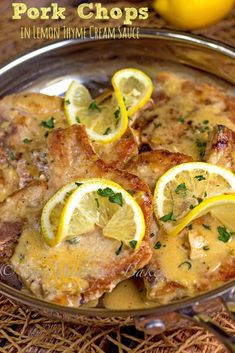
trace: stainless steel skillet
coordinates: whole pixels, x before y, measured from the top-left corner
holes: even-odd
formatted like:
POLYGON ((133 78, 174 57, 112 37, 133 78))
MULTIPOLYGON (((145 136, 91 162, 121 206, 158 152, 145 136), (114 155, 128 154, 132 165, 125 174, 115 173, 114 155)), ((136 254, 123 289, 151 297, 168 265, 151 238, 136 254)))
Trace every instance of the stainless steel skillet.
MULTIPOLYGON (((2 97, 11 93, 24 90, 38 91, 53 95, 62 95, 73 77, 85 83, 96 95, 101 88, 108 86, 109 79, 113 72, 119 68, 128 67, 135 67, 143 70, 153 77, 158 72, 164 70, 179 72, 183 75, 192 75, 196 81, 216 81, 220 84, 232 90, 235 82, 235 50, 219 43, 180 33, 141 29, 139 40, 124 39, 116 40, 94 40, 96 39, 62 41, 39 49, 18 58, 0 69, 0 96, 2 97)), ((235 280, 217 289, 193 298, 183 300, 163 306, 158 306, 147 309, 113 311, 99 308, 87 309, 69 308, 42 301, 12 287, 10 279, 12 274, 10 269, 7 265, 1 268, 0 292, 15 300, 39 310, 42 314, 56 317, 67 321, 98 325, 113 324, 129 325, 134 323, 138 329, 143 330, 147 333, 158 333, 173 327, 182 327, 187 325, 188 320, 195 320, 215 332, 222 341, 231 351, 235 353, 235 337, 231 337, 213 322, 211 315, 224 306, 232 311, 235 307, 235 280)))

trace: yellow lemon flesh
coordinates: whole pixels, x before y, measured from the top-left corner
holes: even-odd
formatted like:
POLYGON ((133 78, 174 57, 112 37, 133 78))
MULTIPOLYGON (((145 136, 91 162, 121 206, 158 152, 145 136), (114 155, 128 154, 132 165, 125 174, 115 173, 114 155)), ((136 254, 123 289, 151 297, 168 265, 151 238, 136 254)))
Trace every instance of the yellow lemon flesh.
POLYGON ((158 13, 166 20, 174 26, 183 29, 194 29, 202 27, 208 26, 224 18, 232 9, 234 5, 234 0, 156 0, 153 2, 153 6, 158 13))
POLYGON ((235 193, 235 175, 231 172, 221 167, 201 162, 194 162, 181 164, 167 171, 157 182, 154 194, 154 211, 160 225, 165 229, 167 233, 171 233, 175 231, 184 219, 191 211, 198 212, 194 210, 200 210, 199 206, 205 200, 215 196, 231 193, 235 193))
POLYGON ((91 139, 103 143, 109 143, 118 140, 126 131, 128 124, 128 118, 126 108, 121 95, 118 100, 115 94, 110 95, 104 102, 99 103, 95 100, 93 100, 89 92, 85 86, 75 81, 70 84, 65 96, 64 105, 65 112, 69 125, 78 124, 82 124, 86 126, 87 133, 91 139))
POLYGON ((97 228, 101 229, 104 236, 118 240, 122 243, 136 250, 139 246, 145 234, 145 220, 141 208, 130 194, 119 185, 109 180, 96 178, 79 180, 75 183, 70 183, 61 189, 48 201, 43 210, 41 220, 41 225, 42 233, 47 244, 51 246, 55 246, 65 239, 83 236, 87 233, 95 231, 97 228))
POLYGON ((145 73, 140 70, 135 69, 131 68, 126 68, 128 69, 123 69, 118 71, 113 75, 112 79, 112 83, 117 95, 121 95, 123 97, 126 107, 129 116, 131 116, 144 106, 149 100, 152 94, 153 90, 153 85, 152 81, 145 73))

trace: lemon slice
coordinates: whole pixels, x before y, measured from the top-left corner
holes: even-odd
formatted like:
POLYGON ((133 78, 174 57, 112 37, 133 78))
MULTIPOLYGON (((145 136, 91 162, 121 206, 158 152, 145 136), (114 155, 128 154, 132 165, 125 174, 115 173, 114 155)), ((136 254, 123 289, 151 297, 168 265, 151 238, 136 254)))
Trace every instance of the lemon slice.
POLYGON ((75 81, 72 81, 65 95, 64 106, 66 117, 70 125, 81 123, 85 125, 88 134, 91 139, 92 140, 103 143, 109 143, 118 140, 126 131, 128 124, 128 117, 125 105, 121 95, 118 96, 114 93, 107 97, 104 101, 99 103, 98 100, 93 100, 89 92, 85 86, 75 81))
POLYGON ((130 194, 117 184, 109 180, 95 178, 93 179, 84 179, 67 185, 57 192, 48 202, 43 210, 41 221, 42 234, 48 245, 54 246, 62 241, 62 240, 81 236, 85 236, 86 233, 94 231, 97 227, 102 230, 103 235, 110 238, 116 239, 137 250, 145 234, 145 223, 143 214, 140 207, 130 194), (54 208, 56 204, 56 211, 54 208), (55 221, 55 214, 57 218, 55 221))
POLYGON ((215 218, 221 223, 230 231, 235 231, 235 194, 228 194, 226 195, 221 195, 206 199, 199 205, 196 207, 185 217, 183 219, 170 233, 170 235, 176 235, 179 233, 188 225, 195 219, 200 217, 210 212, 214 218, 215 218))
POLYGON ((73 191, 79 187, 81 183, 87 182, 86 178, 81 180, 77 180, 76 182, 72 182, 66 185, 56 192, 49 200, 44 207, 42 212, 41 219, 41 226, 42 234, 45 240, 48 245, 52 246, 56 245, 55 238, 55 234, 57 233, 59 222, 59 220, 61 213, 66 201, 73 191))
POLYGON ((116 93, 119 98, 123 97, 129 116, 131 116, 135 113, 147 103, 151 96, 153 91, 153 85, 152 81, 145 73, 140 70, 132 68, 123 69, 118 71, 113 75, 112 80, 112 84, 116 93))
POLYGON ((154 194, 154 211, 158 221, 163 228, 169 233, 180 224, 181 220, 186 216, 205 199, 220 195, 227 193, 231 193, 235 192, 235 175, 231 172, 221 167, 201 162, 194 162, 181 164, 169 170, 158 180, 154 194))

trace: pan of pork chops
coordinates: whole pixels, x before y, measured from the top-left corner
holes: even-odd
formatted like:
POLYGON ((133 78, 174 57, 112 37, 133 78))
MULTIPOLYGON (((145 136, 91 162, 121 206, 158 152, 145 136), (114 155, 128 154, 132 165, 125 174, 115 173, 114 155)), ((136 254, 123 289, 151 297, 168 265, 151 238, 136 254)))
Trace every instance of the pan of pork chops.
POLYGON ((232 49, 219 44, 183 34, 142 29, 140 40, 71 40, 50 45, 27 54, 1 68, 0 103, 0 292, 19 302, 38 309, 41 313, 76 322, 135 324, 137 328, 148 333, 158 333, 173 327, 186 326, 188 320, 208 321, 207 325, 218 334, 225 344, 232 350, 234 345, 228 334, 223 333, 210 319, 213 312, 232 302, 235 276, 235 231, 231 203, 222 209, 218 218, 213 211, 213 206, 205 212, 198 213, 198 207, 210 199, 210 195, 233 200, 235 174, 235 101, 233 87, 235 80, 235 53, 232 49), (167 183, 168 210, 176 196, 182 210, 178 216, 182 222, 176 219, 174 208, 168 213, 158 214, 160 186, 178 170, 194 167, 199 163, 207 168, 206 174, 218 181, 213 187, 222 190, 222 176, 218 177, 217 170, 229 180, 229 190, 216 192, 200 173, 193 178, 204 187, 203 198, 192 196, 196 201, 187 209, 190 188, 184 175, 175 189, 167 183), (148 78, 152 91, 133 112, 125 101, 124 92, 118 96, 110 81, 114 73, 131 71, 132 96, 138 101, 141 88, 139 73, 148 78), (88 105, 87 117, 83 120, 83 100, 74 108, 67 95, 74 82, 94 99, 88 105), (99 139, 90 131, 102 125, 101 100, 104 107, 120 104, 114 112, 115 123, 112 129, 108 125, 99 139), (73 109, 78 109, 74 122, 70 120, 73 109), (92 188, 81 201, 81 193, 92 188), (184 226, 172 233, 176 226, 184 222, 184 226), (124 126, 119 134, 115 134, 120 124, 124 126), (96 124, 88 125, 91 118, 96 119, 96 124), (189 223, 184 220, 193 213, 189 223), (43 222, 46 213, 48 224, 43 222))

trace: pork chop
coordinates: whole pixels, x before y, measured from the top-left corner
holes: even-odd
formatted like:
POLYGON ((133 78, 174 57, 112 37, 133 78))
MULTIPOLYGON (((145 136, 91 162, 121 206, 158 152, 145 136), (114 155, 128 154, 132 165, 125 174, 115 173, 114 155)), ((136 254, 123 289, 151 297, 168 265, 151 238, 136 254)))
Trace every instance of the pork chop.
POLYGON ((195 220, 179 234, 175 237, 170 237, 161 230, 152 238, 154 249, 152 259, 147 267, 146 276, 144 280, 147 291, 148 298, 156 301, 160 303, 168 303, 169 301, 176 300, 191 296, 195 296, 203 292, 211 290, 232 279, 235 277, 235 239, 233 236, 229 242, 224 242, 220 236, 219 227, 225 228, 209 214, 195 220))
MULTIPOLYGON (((39 217, 34 221, 24 221, 21 234, 11 262, 16 272, 25 284, 36 296, 62 304, 76 306, 100 297, 104 292, 111 291, 121 280, 130 277, 130 267, 137 270, 148 263, 152 254, 152 250, 149 239, 149 231, 152 214, 151 195, 147 186, 140 178, 125 171, 121 171, 107 166, 95 153, 84 128, 80 124, 66 129, 57 129, 48 136, 48 153, 49 171, 48 189, 45 193, 46 199, 57 190, 68 182, 75 181, 79 178, 98 177, 109 179, 119 183, 125 190, 130 190, 141 207, 146 221, 146 233, 139 249, 135 251, 125 246, 119 251, 120 241, 103 237, 101 230, 97 228, 94 232, 81 236, 75 241, 65 241, 56 247, 50 249, 43 241, 38 224, 39 217)), ((43 207, 38 203, 40 209, 43 207)))
POLYGON ((132 127, 138 131, 143 143, 149 143, 153 150, 164 149, 173 152, 185 153, 193 157, 194 160, 203 160, 209 135, 215 125, 222 124, 235 131, 235 98, 229 95, 227 92, 209 84, 199 84, 191 80, 183 78, 179 74, 167 73, 162 72, 157 77, 157 81, 156 90, 153 97, 153 105, 150 110, 143 112, 136 118, 132 127))
POLYGON ((0 182, 1 186, 0 201, 2 201, 9 195, 15 191, 24 187, 33 180, 46 180, 48 176, 47 173, 47 153, 46 142, 48 134, 52 131, 54 127, 66 127, 66 122, 63 111, 63 102, 61 98, 48 96, 42 94, 32 93, 20 93, 6 97, 0 101, 0 182))
MULTIPOLYGON (((185 298, 183 297, 194 296, 204 291, 210 290, 235 277, 235 239, 233 236, 229 242, 225 242, 221 239, 219 231, 223 226, 209 214, 195 220, 176 237, 170 237, 162 230, 158 226, 154 215, 151 231, 151 239, 153 250, 153 254, 149 263, 146 267, 144 281, 147 291, 148 299, 161 303, 167 303, 170 301, 185 298)), ((159 150, 144 153, 140 155, 127 165, 127 170, 141 177, 149 186, 152 191, 157 181, 161 175, 176 164, 192 161, 191 157, 182 155, 178 153, 172 153, 165 151, 159 150)), ((227 154, 227 148, 225 148, 225 156, 222 148, 219 161, 230 161, 227 154)), ((223 132, 231 138, 232 131, 224 127, 223 132)))
POLYGON ((156 150, 152 151, 144 152, 133 158, 125 167, 129 172, 138 176, 146 182, 150 188, 151 191, 153 192, 157 181, 166 171, 175 166, 179 164, 193 161, 191 157, 183 154, 177 153, 172 153, 168 151, 164 150, 156 150))
MULTIPOLYGON (((15 191, 24 187, 33 180, 48 180, 47 137, 55 128, 64 128, 68 126, 64 113, 63 102, 63 98, 36 93, 22 93, 10 95, 0 101, 0 201, 2 201, 9 195, 15 191)), ((108 165, 121 168, 127 161, 138 153, 138 147, 131 131, 127 131, 127 133, 117 141, 106 145, 97 143, 93 143, 95 151, 108 165)))

